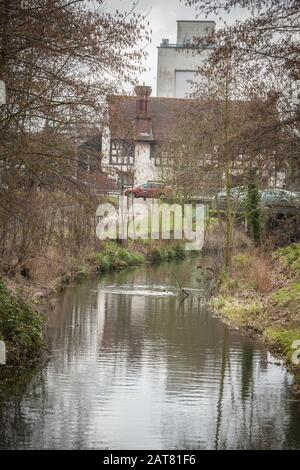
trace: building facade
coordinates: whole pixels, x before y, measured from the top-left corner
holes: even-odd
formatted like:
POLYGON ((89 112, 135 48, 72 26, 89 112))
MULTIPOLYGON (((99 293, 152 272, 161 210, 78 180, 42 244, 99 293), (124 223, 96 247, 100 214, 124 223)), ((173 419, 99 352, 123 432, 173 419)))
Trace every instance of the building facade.
POLYGON ((199 67, 203 65, 213 50, 213 45, 207 40, 212 34, 215 28, 215 21, 177 21, 177 37, 176 44, 171 44, 168 39, 163 39, 158 49, 157 82, 157 97, 186 98, 191 91, 191 83, 188 81, 197 81, 196 73, 199 67))
POLYGON ((182 109, 191 107, 191 100, 151 97, 151 87, 143 86, 136 86, 135 91, 137 96, 108 96, 108 126, 103 130, 102 141, 102 169, 115 179, 119 188, 129 187, 133 185, 139 185, 151 181, 157 181, 166 180, 173 163, 167 148, 169 141, 174 131, 178 114, 182 109))

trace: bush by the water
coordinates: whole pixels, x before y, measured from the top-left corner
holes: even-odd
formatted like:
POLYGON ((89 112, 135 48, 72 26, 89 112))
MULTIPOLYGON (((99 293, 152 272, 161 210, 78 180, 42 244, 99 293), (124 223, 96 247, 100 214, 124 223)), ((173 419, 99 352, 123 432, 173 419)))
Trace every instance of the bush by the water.
POLYGON ((108 243, 103 251, 95 254, 95 260, 97 264, 99 272, 107 272, 111 271, 115 269, 120 269, 132 266, 136 266, 142 264, 145 260, 144 256, 139 253, 133 252, 114 243, 108 243))
POLYGON ((150 250, 149 255, 150 261, 155 262, 159 262, 161 261, 175 259, 175 258, 184 259, 186 255, 186 252, 183 244, 179 243, 177 243, 177 244, 169 246, 155 246, 151 249, 150 250))
POLYGON ((11 362, 17 363, 29 360, 34 360, 39 357, 39 354, 43 345, 42 333, 43 325, 43 320, 40 314, 38 313, 20 297, 13 294, 8 290, 4 284, 0 280, 0 338, 6 342, 8 357, 8 363, 11 362))

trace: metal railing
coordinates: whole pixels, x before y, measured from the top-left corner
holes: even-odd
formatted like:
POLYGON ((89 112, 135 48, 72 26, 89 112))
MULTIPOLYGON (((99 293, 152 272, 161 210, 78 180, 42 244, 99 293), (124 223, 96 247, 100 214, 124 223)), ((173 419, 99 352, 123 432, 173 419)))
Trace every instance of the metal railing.
POLYGON ((160 46, 162 48, 176 48, 197 49, 201 48, 206 49, 214 49, 215 47, 215 45, 211 44, 206 44, 196 45, 192 43, 168 43, 162 42, 160 46))

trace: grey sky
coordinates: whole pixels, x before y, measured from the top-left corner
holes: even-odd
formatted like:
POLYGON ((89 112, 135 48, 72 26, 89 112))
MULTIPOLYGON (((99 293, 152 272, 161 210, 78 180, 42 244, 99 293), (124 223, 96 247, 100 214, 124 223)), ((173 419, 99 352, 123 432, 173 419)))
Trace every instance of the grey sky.
MULTIPOLYGON (((159 46, 162 38, 169 38, 171 42, 176 42, 176 20, 191 20, 196 19, 196 11, 194 7, 188 7, 184 5, 184 1, 176 0, 138 0, 137 12, 144 14, 149 13, 148 18, 152 32, 152 43, 147 46, 148 57, 145 65, 148 70, 140 78, 140 83, 145 82, 145 84, 152 86, 154 96, 156 93, 156 80, 157 58, 157 46, 159 46)), ((133 0, 106 0, 107 10, 112 13, 117 9, 120 11, 128 11, 133 4, 133 0)), ((225 19, 230 23, 234 22, 235 20, 244 18, 248 15, 246 11, 240 8, 238 8, 225 19)), ((206 19, 216 20, 217 27, 223 25, 217 16, 213 15, 206 19)), ((204 16, 197 18, 200 20, 206 20, 204 16)))

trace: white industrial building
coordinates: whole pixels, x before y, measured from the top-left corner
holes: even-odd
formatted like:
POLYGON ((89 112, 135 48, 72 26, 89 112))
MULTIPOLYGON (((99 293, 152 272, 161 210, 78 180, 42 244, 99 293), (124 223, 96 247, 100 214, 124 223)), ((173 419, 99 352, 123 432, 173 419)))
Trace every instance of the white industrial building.
POLYGON ((206 61, 213 49, 213 45, 208 41, 206 44, 206 38, 209 38, 215 29, 215 21, 183 21, 177 21, 177 39, 176 44, 170 43, 168 39, 163 39, 161 44, 158 48, 157 83, 157 97, 186 98, 191 90, 191 84, 188 82, 197 80, 196 73, 199 67, 206 61), (194 48, 195 40, 200 40, 200 47, 194 48))

